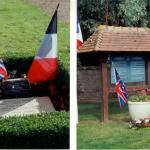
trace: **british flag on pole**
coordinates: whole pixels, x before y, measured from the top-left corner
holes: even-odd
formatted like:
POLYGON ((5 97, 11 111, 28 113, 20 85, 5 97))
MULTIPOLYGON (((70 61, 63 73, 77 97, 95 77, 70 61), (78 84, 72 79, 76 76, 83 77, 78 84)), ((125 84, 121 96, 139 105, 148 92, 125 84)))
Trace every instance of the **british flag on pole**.
POLYGON ((116 69, 117 68, 114 68, 115 72, 116 86, 116 90, 117 94, 120 107, 121 109, 127 102, 127 97, 128 97, 126 92, 126 88, 124 83, 121 79, 116 69))
POLYGON ((2 59, 0 59, 0 80, 6 79, 4 80, 8 79, 8 75, 7 71, 5 67, 2 59))

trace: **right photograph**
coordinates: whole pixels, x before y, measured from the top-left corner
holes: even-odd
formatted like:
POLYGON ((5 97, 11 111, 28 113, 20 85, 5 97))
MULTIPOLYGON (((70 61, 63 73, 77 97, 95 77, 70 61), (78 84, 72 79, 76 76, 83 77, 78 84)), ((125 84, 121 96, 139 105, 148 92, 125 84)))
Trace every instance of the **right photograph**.
POLYGON ((77 148, 80 149, 150 149, 150 79, 150 4, 148 0, 140 1, 142 0, 78 0, 77 9, 77 14, 78 18, 77 25, 77 106, 78 110, 77 131, 77 148))

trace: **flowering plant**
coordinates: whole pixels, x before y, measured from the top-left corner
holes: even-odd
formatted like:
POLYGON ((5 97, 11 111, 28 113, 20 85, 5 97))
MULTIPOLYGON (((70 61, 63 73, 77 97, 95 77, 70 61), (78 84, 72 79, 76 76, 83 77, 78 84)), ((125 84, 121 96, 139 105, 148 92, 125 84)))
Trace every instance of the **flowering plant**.
MULTIPOLYGON (((150 89, 146 88, 146 89, 139 91, 137 95, 133 95, 129 97, 129 101, 134 102, 150 102, 150 89)), ((139 119, 133 120, 129 122, 129 127, 134 129, 142 127, 150 127, 150 118, 145 118, 143 119, 139 119)))
POLYGON ((129 97, 129 101, 134 102, 146 102, 150 101, 150 89, 143 89, 145 90, 141 90, 137 95, 133 95, 129 97))
POLYGON ((129 101, 136 102, 146 102, 150 101, 150 95, 133 95, 129 97, 129 101))
POLYGON ((129 127, 132 128, 136 129, 137 128, 146 127, 150 127, 150 118, 143 118, 145 119, 141 119, 130 121, 129 123, 129 127))

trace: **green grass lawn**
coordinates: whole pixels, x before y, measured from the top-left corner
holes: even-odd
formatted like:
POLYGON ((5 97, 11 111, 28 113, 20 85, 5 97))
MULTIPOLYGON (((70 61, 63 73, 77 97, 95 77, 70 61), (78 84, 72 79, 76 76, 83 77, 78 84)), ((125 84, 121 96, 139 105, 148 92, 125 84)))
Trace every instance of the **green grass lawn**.
MULTIPOLYGON (((40 43, 41 42, 43 37, 51 18, 39 8, 28 3, 27 1, 23 0, 0 0, 0 57, 3 57, 6 61, 10 59, 24 58, 33 57, 36 53, 40 43)), ((67 27, 64 23, 60 22, 58 24, 58 44, 59 58, 61 62, 61 63, 66 70, 69 70, 69 24, 67 27)))
POLYGON ((121 110, 118 105, 117 103, 112 103, 109 105, 110 113, 109 111, 110 116, 108 124, 101 123, 100 120, 100 104, 79 104, 79 114, 78 135, 77 144, 78 149, 150 149, 150 128, 142 128, 137 130, 131 129, 129 129, 129 127, 128 123, 130 119, 130 118, 127 107, 121 110))

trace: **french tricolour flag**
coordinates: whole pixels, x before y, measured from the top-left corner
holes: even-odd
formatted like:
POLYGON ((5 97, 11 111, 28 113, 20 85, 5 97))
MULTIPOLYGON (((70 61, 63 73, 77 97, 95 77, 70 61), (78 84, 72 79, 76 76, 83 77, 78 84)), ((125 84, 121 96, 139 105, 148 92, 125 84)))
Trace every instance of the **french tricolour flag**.
POLYGON ((79 48, 83 43, 83 39, 81 30, 80 25, 77 19, 77 49, 79 49, 79 48))
POLYGON ((8 79, 8 75, 7 71, 5 67, 2 59, 0 59, 0 80, 6 79, 4 80, 8 79))
POLYGON ((57 51, 57 10, 59 6, 59 3, 58 5, 53 16, 47 29, 45 35, 41 44, 38 50, 37 54, 34 59, 28 73, 28 78, 30 83, 38 83, 50 81, 55 79, 58 66, 57 51))

